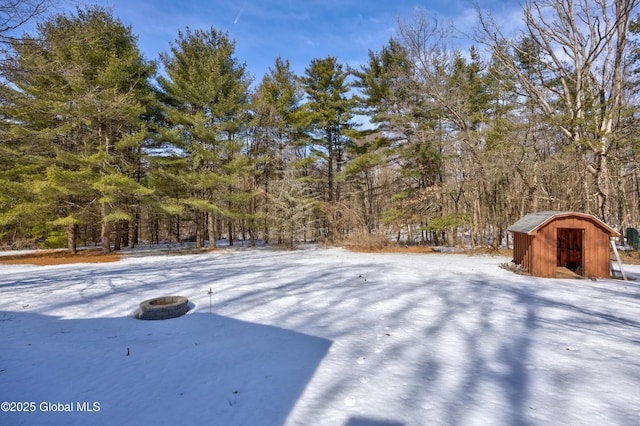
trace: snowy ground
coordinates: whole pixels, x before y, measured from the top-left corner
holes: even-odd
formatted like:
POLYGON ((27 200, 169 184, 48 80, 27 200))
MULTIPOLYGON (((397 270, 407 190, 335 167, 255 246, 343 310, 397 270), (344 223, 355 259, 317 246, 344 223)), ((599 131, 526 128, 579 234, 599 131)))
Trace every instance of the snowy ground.
MULTIPOLYGON (((275 250, 260 248, 219 251, 196 255, 128 257, 116 263, 49 266, 0 265, 0 393, 2 425, 70 424, 307 425, 389 426, 410 425, 639 425, 640 418, 640 282, 541 279, 518 275, 499 268, 506 258, 447 254, 416 255, 351 253, 340 249, 275 250), (193 307, 184 317, 162 321, 143 321, 132 318, 140 301, 164 295, 185 295, 193 307)), ((627 275, 640 278, 640 267, 626 266, 627 275)))

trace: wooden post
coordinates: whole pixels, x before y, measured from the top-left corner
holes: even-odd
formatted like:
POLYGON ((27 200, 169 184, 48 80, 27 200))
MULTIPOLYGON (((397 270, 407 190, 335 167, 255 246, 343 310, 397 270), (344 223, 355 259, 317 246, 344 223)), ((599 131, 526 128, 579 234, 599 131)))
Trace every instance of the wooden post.
POLYGON ((619 265, 623 280, 627 280, 625 273, 623 269, 621 260, 616 246, 615 242, 613 238, 611 238, 610 241, 611 246, 615 255, 618 265, 619 265))

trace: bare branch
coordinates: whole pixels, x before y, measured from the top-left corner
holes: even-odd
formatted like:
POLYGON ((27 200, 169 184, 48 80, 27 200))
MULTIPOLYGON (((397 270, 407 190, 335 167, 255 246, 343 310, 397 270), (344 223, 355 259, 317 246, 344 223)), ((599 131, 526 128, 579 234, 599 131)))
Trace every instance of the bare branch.
POLYGON ((37 17, 42 15, 53 5, 52 0, 6 0, 0 4, 0 42, 5 42, 19 38, 10 34, 26 24, 36 19, 37 17))

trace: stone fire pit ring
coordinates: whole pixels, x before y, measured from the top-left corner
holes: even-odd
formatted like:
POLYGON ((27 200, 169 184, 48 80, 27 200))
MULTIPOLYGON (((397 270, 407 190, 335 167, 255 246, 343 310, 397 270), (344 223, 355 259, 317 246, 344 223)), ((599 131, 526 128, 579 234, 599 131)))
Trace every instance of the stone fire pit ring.
POLYGON ((188 310, 188 299, 183 296, 164 296, 146 300, 140 303, 139 307, 138 318, 144 320, 161 320, 174 318, 184 315, 188 310))

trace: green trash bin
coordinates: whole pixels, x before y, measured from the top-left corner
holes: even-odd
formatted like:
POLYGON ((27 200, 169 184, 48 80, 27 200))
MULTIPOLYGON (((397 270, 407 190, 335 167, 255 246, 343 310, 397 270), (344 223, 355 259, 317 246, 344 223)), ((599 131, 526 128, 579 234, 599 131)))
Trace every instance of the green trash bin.
POLYGON ((637 229, 633 228, 627 228, 626 230, 627 242, 629 245, 638 251, 640 251, 640 234, 637 229))

